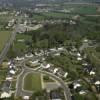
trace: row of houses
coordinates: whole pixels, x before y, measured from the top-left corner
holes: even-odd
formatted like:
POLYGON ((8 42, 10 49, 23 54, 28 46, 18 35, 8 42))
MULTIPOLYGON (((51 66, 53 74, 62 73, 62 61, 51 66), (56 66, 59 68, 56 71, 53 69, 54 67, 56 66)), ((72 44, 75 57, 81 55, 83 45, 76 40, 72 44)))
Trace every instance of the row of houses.
POLYGON ((8 98, 12 95, 13 91, 11 89, 11 84, 13 80, 13 76, 16 74, 17 70, 16 66, 10 61, 9 63, 8 61, 8 70, 6 78, 3 84, 1 89, 2 91, 0 98, 3 99, 4 98, 8 98))

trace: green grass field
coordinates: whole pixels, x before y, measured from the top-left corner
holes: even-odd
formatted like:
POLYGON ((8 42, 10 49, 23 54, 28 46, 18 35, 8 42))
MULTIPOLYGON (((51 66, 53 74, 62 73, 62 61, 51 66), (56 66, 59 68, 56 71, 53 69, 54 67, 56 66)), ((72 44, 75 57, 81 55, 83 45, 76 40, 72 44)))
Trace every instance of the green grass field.
POLYGON ((10 37, 11 33, 11 31, 0 31, 0 52, 1 52, 5 44, 10 37))
POLYGON ((4 22, 2 21, 7 22, 13 18, 13 16, 9 15, 0 15, 0 21, 4 22))
POLYGON ((39 74, 34 73, 36 74, 33 73, 30 73, 25 77, 24 82, 24 90, 33 91, 40 91, 42 87, 41 86, 41 75, 39 74))
POLYGON ((31 39, 32 41, 31 36, 22 34, 18 34, 16 37, 16 42, 15 40, 14 48, 19 51, 24 49, 25 50, 27 48, 25 42, 26 41, 31 41, 31 39), (18 42, 18 40, 24 40, 24 42, 18 42))
POLYGON ((79 7, 81 8, 76 8, 74 11, 74 12, 82 14, 96 14, 97 12, 97 11, 96 7, 79 7))

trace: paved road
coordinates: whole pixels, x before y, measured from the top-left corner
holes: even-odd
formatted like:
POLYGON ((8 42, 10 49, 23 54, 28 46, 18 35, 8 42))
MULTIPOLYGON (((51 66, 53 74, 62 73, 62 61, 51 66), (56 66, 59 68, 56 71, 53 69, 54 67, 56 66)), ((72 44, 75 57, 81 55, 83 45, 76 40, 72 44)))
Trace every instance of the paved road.
POLYGON ((35 72, 45 74, 53 78, 58 81, 61 86, 64 90, 64 92, 66 100, 73 100, 71 98, 71 94, 69 89, 67 85, 66 85, 62 79, 53 74, 52 73, 40 70, 35 70, 31 68, 28 68, 26 65, 24 68, 23 66, 23 71, 22 72, 18 77, 16 87, 16 94, 14 95, 19 96, 23 96, 28 95, 29 97, 32 93, 28 91, 24 91, 23 88, 23 79, 26 74, 31 72, 35 72))
POLYGON ((15 30, 13 33, 12 31, 12 34, 9 40, 9 42, 8 40, 3 50, 0 55, 0 64, 1 64, 5 57, 10 47, 10 46, 13 42, 15 38, 16 34, 15 30))
POLYGON ((0 55, 0 64, 1 64, 7 54, 7 52, 8 52, 11 45, 15 39, 16 35, 16 33, 17 33, 19 29, 18 30, 19 22, 15 27, 14 31, 12 33, 10 38, 5 45, 5 46, 0 55))

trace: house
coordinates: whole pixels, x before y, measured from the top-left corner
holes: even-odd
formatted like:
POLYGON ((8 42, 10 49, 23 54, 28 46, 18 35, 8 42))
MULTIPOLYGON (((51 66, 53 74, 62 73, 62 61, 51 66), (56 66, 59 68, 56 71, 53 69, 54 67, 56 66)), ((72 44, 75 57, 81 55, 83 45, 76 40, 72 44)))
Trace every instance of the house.
POLYGON ((80 93, 78 94, 82 95, 86 94, 86 91, 84 90, 82 90, 78 92, 80 93))
POLYGON ((45 61, 46 59, 44 57, 40 60, 45 61))
POLYGON ((24 59, 24 57, 18 57, 18 56, 14 59, 17 61, 25 60, 24 59))
POLYGON ((77 60, 80 61, 82 60, 82 57, 78 57, 77 60))
POLYGON ((50 92, 50 99, 53 100, 61 100, 60 94, 58 92, 54 91, 50 92))
POLYGON ((34 60, 36 61, 30 61, 31 64, 38 64, 39 62, 39 60, 34 60))
POLYGON ((81 55, 78 51, 77 56, 80 57, 81 57, 81 55))
POLYGON ((100 85, 100 81, 96 81, 95 84, 96 85, 100 85))
POLYGON ((100 94, 100 81, 99 80, 95 82, 95 84, 97 92, 99 92, 100 94))
POLYGON ((16 69, 16 66, 12 64, 9 66, 9 69, 16 69))
POLYGON ((60 53, 55 53, 54 56, 60 56, 60 53))
POLYGON ((29 100, 30 97, 28 96, 23 96, 23 100, 29 100))
POLYGON ((45 69, 51 68, 49 67, 52 65, 48 64, 44 63, 45 64, 41 64, 41 67, 45 69))
POLYGON ((3 98, 7 98, 11 97, 11 93, 4 92, 2 93, 1 94, 0 98, 3 99, 3 98))
POLYGON ((90 75, 95 75, 96 74, 92 69, 90 72, 90 75))
POLYGON ((72 84, 74 85, 74 89, 78 89, 76 88, 81 87, 81 84, 77 83, 72 84))
POLYGON ((64 49, 65 48, 62 47, 58 48, 58 51, 63 51, 64 49))
POLYGON ((87 43, 88 41, 88 39, 84 39, 83 42, 87 43))
POLYGON ((81 65, 86 66, 88 65, 88 63, 84 63, 81 65))
POLYGON ((56 48, 55 48, 48 49, 52 52, 56 52, 58 50, 56 48))
POLYGON ((15 75, 16 71, 12 69, 9 71, 10 74, 15 75))
POLYGON ((11 77, 6 77, 6 80, 10 81, 14 78, 11 77))
POLYGON ((68 74, 67 72, 65 73, 60 67, 59 70, 57 73, 58 76, 64 78, 66 78, 68 74))
POLYGON ((64 75, 64 79, 65 78, 68 76, 68 72, 67 71, 64 75))
POLYGON ((53 72, 55 75, 59 69, 57 68, 55 68, 53 72))
POLYGON ((10 65, 11 63, 11 61, 10 61, 6 64, 10 65))
POLYGON ((19 39, 16 41, 23 43, 26 41, 23 39, 19 39))
POLYGON ((25 54, 25 57, 28 58, 32 58, 33 56, 33 54, 31 53, 25 54))
POLYGON ((88 65, 90 66, 86 66, 83 68, 84 72, 90 73, 93 69, 92 66, 88 65))
POLYGON ((40 53, 35 52, 35 55, 37 56, 41 56, 45 53, 40 52, 40 53))

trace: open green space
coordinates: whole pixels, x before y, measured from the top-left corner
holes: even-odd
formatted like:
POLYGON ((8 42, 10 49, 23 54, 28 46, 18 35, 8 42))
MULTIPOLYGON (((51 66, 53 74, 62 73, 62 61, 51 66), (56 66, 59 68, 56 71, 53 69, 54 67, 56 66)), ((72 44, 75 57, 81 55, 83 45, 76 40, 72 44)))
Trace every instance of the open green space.
POLYGON ((33 15, 33 19, 38 20, 52 19, 63 19, 70 18, 71 15, 67 14, 68 13, 55 12, 44 12, 40 13, 34 13, 33 15))
POLYGON ((43 76, 43 81, 46 82, 54 82, 54 81, 51 77, 44 75, 43 76))
POLYGON ((82 5, 66 5, 62 8, 64 8, 71 11, 71 13, 85 14, 98 14, 97 7, 96 6, 82 5))
POLYGON ((0 31, 0 53, 3 48, 5 44, 10 37, 11 33, 11 31, 0 31))
POLYGON ((33 91, 40 91, 42 89, 41 84, 41 75, 36 73, 30 73, 27 75, 26 76, 24 79, 24 90, 33 91))
POLYGON ((31 36, 30 35, 18 34, 17 33, 15 44, 14 42, 14 46, 13 49, 14 47, 17 51, 21 52, 19 51, 23 51, 26 50, 27 46, 27 42, 31 41, 31 36), (22 42, 19 41, 22 40, 22 42))
POLYGON ((38 12, 33 13, 33 17, 32 18, 36 20, 40 20, 51 19, 63 19, 70 18, 77 14, 79 14, 92 15, 99 14, 98 9, 97 11, 98 7, 94 6, 82 5, 65 5, 64 4, 63 9, 70 12, 57 12, 53 11, 49 12, 44 12, 36 13, 38 12))

